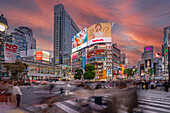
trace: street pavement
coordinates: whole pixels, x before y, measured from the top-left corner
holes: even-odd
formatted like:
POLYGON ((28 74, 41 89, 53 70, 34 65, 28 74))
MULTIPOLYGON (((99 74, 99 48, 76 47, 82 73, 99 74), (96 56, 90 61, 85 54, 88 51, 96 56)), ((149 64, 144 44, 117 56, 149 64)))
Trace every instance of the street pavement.
POLYGON ((136 109, 134 109, 134 113, 170 113, 170 92, 157 91, 153 90, 147 90, 149 91, 144 90, 143 91, 139 91, 138 94, 138 99, 139 105, 137 106, 140 106, 136 109))
POLYGON ((9 103, 2 103, 1 101, 0 106, 0 113, 29 113, 29 112, 21 108, 17 107, 16 107, 13 105, 9 103))

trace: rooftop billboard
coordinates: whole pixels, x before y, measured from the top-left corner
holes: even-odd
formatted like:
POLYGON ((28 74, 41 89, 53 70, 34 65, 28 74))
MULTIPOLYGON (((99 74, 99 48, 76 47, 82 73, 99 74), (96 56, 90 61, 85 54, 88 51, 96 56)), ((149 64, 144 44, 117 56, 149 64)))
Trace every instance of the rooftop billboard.
POLYGON ((36 51, 36 60, 38 60, 49 61, 49 56, 50 58, 49 53, 50 52, 43 51, 36 51))
POLYGON ((82 30, 77 34, 72 37, 72 52, 74 52, 80 49, 85 47, 86 45, 87 47, 87 28, 86 28, 82 30))
POLYGON ((87 37, 88 45, 95 44, 93 43, 106 42, 111 42, 111 23, 97 23, 99 24, 95 24, 91 26, 87 29, 87 37))
POLYGON ((159 53, 155 53, 155 58, 160 58, 161 56, 161 52, 157 52, 159 53))

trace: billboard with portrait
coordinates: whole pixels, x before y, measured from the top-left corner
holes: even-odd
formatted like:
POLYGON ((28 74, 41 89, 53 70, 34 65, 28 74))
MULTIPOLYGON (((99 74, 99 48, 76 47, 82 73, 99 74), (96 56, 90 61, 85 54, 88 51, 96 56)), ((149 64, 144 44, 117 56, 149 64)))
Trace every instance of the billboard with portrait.
POLYGON ((107 42, 111 42, 111 23, 97 23, 99 24, 95 24, 91 26, 87 29, 87 37, 88 45, 95 44, 93 43, 107 42))
POLYGON ((151 59, 147 59, 146 61, 145 59, 145 68, 150 67, 151 67, 151 59))
POLYGON ((85 47, 86 45, 87 47, 87 28, 86 28, 82 30, 77 34, 72 37, 72 52, 74 52, 80 49, 85 47))

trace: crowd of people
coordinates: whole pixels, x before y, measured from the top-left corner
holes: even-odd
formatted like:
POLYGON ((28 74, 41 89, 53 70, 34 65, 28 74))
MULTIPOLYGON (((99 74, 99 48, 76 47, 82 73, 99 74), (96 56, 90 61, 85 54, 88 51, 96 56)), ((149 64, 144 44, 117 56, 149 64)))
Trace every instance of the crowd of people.
POLYGON ((168 92, 169 86, 168 80, 162 81, 164 80, 137 80, 139 81, 134 81, 134 83, 137 87, 138 90, 145 90, 143 89, 149 90, 147 89, 155 90, 160 89, 158 90, 164 89, 164 91, 168 92))
POLYGON ((8 104, 8 103, 16 105, 16 107, 20 107, 20 102, 22 94, 22 93, 19 87, 19 86, 24 84, 22 83, 24 82, 20 81, 4 80, 2 81, 0 81, 0 102, 4 102, 4 103, 8 104))

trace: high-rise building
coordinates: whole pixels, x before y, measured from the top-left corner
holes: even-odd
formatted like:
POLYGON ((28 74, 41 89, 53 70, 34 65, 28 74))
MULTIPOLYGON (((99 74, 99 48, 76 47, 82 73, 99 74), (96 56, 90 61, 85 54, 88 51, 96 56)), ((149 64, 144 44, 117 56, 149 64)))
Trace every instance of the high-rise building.
POLYGON ((21 57, 20 53, 22 52, 20 51, 26 51, 26 38, 23 32, 17 29, 15 29, 14 32, 11 33, 13 39, 12 42, 17 45, 18 45, 18 49, 17 58, 20 59, 21 57))
POLYGON ((80 31, 79 29, 71 17, 66 11, 63 5, 61 4, 54 6, 54 63, 55 65, 59 64, 63 64, 70 65, 71 63, 72 44, 72 36, 76 34, 80 31))
POLYGON ((23 59, 30 60, 34 60, 35 56, 35 53, 34 55, 36 48, 36 40, 33 36, 33 33, 31 29, 27 27, 21 26, 17 28, 14 30, 15 31, 11 33, 13 39, 12 41, 13 43, 18 45, 18 51, 17 58, 20 59, 20 58, 23 59))

